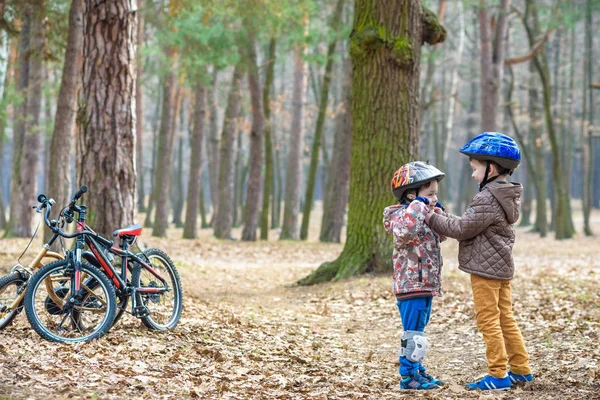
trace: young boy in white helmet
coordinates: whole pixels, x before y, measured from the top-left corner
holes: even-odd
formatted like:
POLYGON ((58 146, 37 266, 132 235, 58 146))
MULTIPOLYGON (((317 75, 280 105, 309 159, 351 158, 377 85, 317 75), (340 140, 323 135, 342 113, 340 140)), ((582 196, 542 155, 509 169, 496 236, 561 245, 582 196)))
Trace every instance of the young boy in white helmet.
POLYGON ((520 331, 513 315, 510 282, 514 274, 512 252, 515 236, 513 225, 518 219, 522 185, 508 182, 507 178, 520 163, 520 152, 515 140, 503 134, 494 132, 485 132, 475 137, 459 151, 470 157, 473 178, 478 181, 480 190, 461 217, 447 216, 429 212, 426 221, 431 229, 439 234, 459 240, 459 269, 471 274, 471 279, 477 324, 486 344, 486 353, 489 374, 479 381, 466 384, 469 390, 506 390, 518 382, 529 382, 533 380, 529 363, 529 357, 520 331))
POLYGON ((425 390, 436 389, 444 385, 444 382, 429 375, 422 363, 430 346, 423 332, 430 319, 433 296, 441 296, 441 276, 442 260, 440 254, 440 242, 445 239, 430 229, 425 223, 425 216, 432 210, 442 213, 443 208, 437 197, 438 182, 446 175, 433 166, 417 160, 404 165, 395 172, 392 182, 392 192, 400 203, 385 208, 383 223, 388 234, 393 234, 394 239, 393 262, 394 267, 393 280, 393 289, 396 296, 404 332, 401 341, 400 371, 401 378, 400 389, 425 390))

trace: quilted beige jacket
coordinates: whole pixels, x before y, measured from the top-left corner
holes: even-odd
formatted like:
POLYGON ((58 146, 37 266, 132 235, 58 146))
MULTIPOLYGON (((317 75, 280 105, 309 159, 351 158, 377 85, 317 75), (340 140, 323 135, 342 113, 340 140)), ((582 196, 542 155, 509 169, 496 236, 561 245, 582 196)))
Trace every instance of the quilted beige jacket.
POLYGON ((520 200, 523 188, 522 184, 501 181, 488 183, 482 191, 476 195, 462 217, 434 214, 430 217, 429 226, 438 234, 459 240, 459 269, 471 274, 493 279, 504 280, 512 280, 514 273, 514 265, 512 257, 512 249, 515 238, 513 224, 518 220, 520 200))

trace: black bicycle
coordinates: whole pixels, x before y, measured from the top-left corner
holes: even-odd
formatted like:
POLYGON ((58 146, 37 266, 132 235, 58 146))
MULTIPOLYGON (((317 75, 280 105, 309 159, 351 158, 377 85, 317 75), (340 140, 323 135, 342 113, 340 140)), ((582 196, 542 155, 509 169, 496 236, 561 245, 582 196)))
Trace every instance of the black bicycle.
POLYGON ((25 295, 25 309, 29 321, 38 334, 50 341, 67 342, 81 342, 100 337, 106 333, 127 308, 128 300, 132 299, 131 313, 142 320, 147 327, 158 330, 172 329, 177 325, 182 313, 182 290, 178 272, 167 254, 158 249, 149 249, 135 255, 129 250, 143 230, 139 224, 115 231, 113 235, 121 240, 120 247, 93 231, 86 223, 87 206, 75 204, 88 189, 83 185, 69 205, 61 211, 59 220, 49 220, 49 215, 54 201, 43 195, 39 195, 40 208, 46 210, 44 217, 46 225, 56 234, 65 238, 76 238, 75 248, 67 252, 65 260, 54 262, 45 266, 32 277, 25 295), (61 229, 74 220, 77 213, 77 231, 70 235, 61 229), (95 257, 86 257, 88 262, 83 261, 85 245, 95 257), (119 272, 113 264, 115 255, 121 259, 119 272))

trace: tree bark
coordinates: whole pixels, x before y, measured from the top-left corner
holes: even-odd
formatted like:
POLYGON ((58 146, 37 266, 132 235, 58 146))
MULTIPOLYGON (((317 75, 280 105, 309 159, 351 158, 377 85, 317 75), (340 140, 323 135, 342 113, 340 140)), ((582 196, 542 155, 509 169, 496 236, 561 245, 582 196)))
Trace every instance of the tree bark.
POLYGON ((219 186, 216 214, 214 224, 214 236, 222 239, 226 238, 231 239, 231 230, 233 225, 234 209, 234 187, 236 151, 235 150, 236 128, 236 120, 240 114, 241 100, 239 89, 242 73, 241 63, 238 63, 235 67, 233 74, 231 87, 229 92, 220 145, 219 180, 218 178, 219 186))
POLYGON ((481 48, 481 118, 483 131, 496 131, 503 72, 505 51, 505 40, 506 36, 508 11, 510 6, 511 0, 500 0, 499 10, 495 25, 489 21, 487 7, 484 0, 480 0, 479 5, 479 23, 481 48), (490 31, 494 28, 494 32, 490 31))
MULTIPOLYGON (((555 215, 555 235, 556 239, 565 239, 573 236, 574 230, 571 215, 570 199, 568 194, 565 189, 565 179, 563 167, 563 161, 560 156, 560 150, 551 111, 552 97, 545 50, 541 49, 538 54, 534 59, 534 64, 540 76, 542 85, 543 95, 544 115, 552 153, 552 169, 553 184, 556 202, 553 215, 555 215)), ((530 46, 534 46, 536 37, 538 37, 540 33, 537 8, 534 0, 530 0, 526 2, 526 10, 525 25, 530 46)))
MULTIPOLYGON (((2 104, 8 104, 8 99, 9 87, 11 86, 14 79, 13 75, 14 73, 17 56, 17 40, 11 40, 7 33, 3 35, 4 42, 3 44, 7 50, 5 61, 6 65, 5 71, 5 76, 3 77, 2 96, 2 104)), ((0 116, 0 229, 4 229, 7 225, 5 200, 4 191, 4 186, 1 178, 4 177, 4 142, 6 134, 6 130, 8 117, 6 113, 2 113, 0 116)))
POLYGON ((84 1, 84 33, 81 102, 77 117, 78 134, 77 141, 77 184, 87 184, 91 189, 85 201, 88 206, 87 221, 99 234, 108 235, 114 230, 132 223, 135 218, 136 175, 135 166, 135 94, 136 71, 135 67, 137 14, 135 0, 114 0, 111 4, 98 0, 84 1))
MULTIPOLYGON (((140 56, 135 60, 137 61, 136 98, 136 165, 138 190, 137 193, 137 206, 138 212, 146 212, 145 201, 145 184, 144 180, 145 172, 143 165, 144 157, 143 149, 144 137, 144 118, 143 95, 143 86, 142 82, 143 68, 143 64, 140 56)), ((138 47, 141 47, 144 40, 144 20, 143 13, 138 11, 137 15, 138 19, 137 32, 136 31, 138 47)), ((138 0, 141 4, 143 0, 138 0)))
POLYGON ((410 161, 419 151, 419 77, 421 46, 423 42, 434 44, 445 40, 446 32, 432 12, 424 8, 419 1, 400 1, 386 4, 373 0, 356 0, 350 51, 353 66, 352 77, 352 122, 351 179, 350 186, 347 239, 342 253, 337 260, 322 265, 314 273, 300 281, 302 285, 349 277, 367 271, 387 271, 391 268, 392 254, 391 242, 386 234, 381 221, 381 212, 392 200, 388 183, 392 172, 398 165, 410 161))
POLYGON ((350 177, 351 135, 352 130, 350 109, 351 99, 350 92, 352 81, 351 77, 352 69, 352 65, 349 58, 344 61, 343 100, 345 109, 343 113, 339 114, 336 119, 336 130, 334 142, 333 156, 330 169, 328 175, 320 235, 320 242, 331 242, 340 243, 341 239, 341 233, 344 221, 348 199, 350 177))
MULTIPOLYGON (((175 132, 174 132, 172 119, 178 117, 175 113, 176 107, 177 68, 174 66, 171 71, 167 73, 164 83, 161 117, 157 147, 156 151, 157 157, 155 175, 154 173, 155 182, 153 186, 153 195, 156 208, 152 234, 154 236, 164 237, 168 226, 169 204, 169 195, 171 187, 171 177, 173 154, 173 148, 175 132)), ((174 49, 168 49, 168 60, 172 61, 173 65, 177 64, 177 55, 174 49)))
POLYGON ((189 239, 197 238, 197 224, 198 208, 201 203, 202 147, 204 136, 204 130, 206 114, 206 103, 205 105, 206 90, 203 84, 197 84, 195 90, 194 123, 194 127, 192 132, 190 162, 190 169, 188 185, 188 192, 186 210, 186 219, 184 228, 183 237, 189 239))
POLYGON ((535 75, 533 60, 530 64, 529 97, 530 138, 534 151, 535 167, 530 169, 532 173, 535 169, 536 179, 533 179, 536 195, 536 218, 533 230, 535 232, 539 232, 541 237, 546 237, 548 230, 547 201, 548 194, 547 185, 547 179, 545 163, 545 154, 544 143, 542 133, 542 125, 540 101, 538 92, 539 80, 535 75))
POLYGON ((262 203, 262 208, 260 226, 260 240, 268 240, 269 226, 269 205, 274 192, 273 165, 273 149, 271 133, 272 127, 270 101, 270 94, 274 79, 274 69, 276 58, 276 37, 271 37, 269 45, 268 61, 265 83, 263 90, 263 106, 265 122, 264 135, 265 133, 265 172, 262 203))
POLYGON ((583 156, 582 160, 583 180, 583 196, 582 200, 583 210, 583 228, 585 236, 594 236, 590 224, 590 217, 593 199, 594 165, 593 137, 594 123, 594 110, 595 106, 593 96, 593 91, 591 87, 593 70, 592 66, 593 54, 592 7, 592 1, 588 0, 587 3, 585 19, 585 32, 584 73, 582 127, 582 140, 583 156))
POLYGON ((25 124, 27 113, 27 104, 29 77, 29 59, 31 28, 31 12, 29 7, 24 7, 22 18, 23 22, 19 36, 18 49, 18 75, 16 81, 16 91, 22 95, 22 100, 19 106, 15 107, 14 118, 13 141, 12 176, 11 182, 9 220, 5 233, 5 237, 20 236, 16 228, 21 214, 21 208, 23 207, 22 198, 21 163, 23 155, 23 143, 25 135, 25 124))
POLYGON ((300 193, 302 185, 302 156, 304 121, 303 115, 306 98, 306 86, 307 82, 306 63, 304 59, 307 47, 302 44, 298 44, 294 51, 295 66, 294 71, 292 101, 293 106, 287 167, 286 171, 285 192, 285 200, 283 222, 280 238, 282 240, 290 239, 293 240, 298 240, 298 220, 300 204, 300 193))
MULTIPOLYGON (((308 235, 310 216, 313 206, 314 195, 316 178, 319 164, 319 156, 321 149, 321 143, 326 115, 326 111, 329 99, 329 90, 332 76, 333 58, 337 42, 336 38, 329 42, 327 54, 327 61, 323 77, 319 99, 319 108, 312 148, 308 179, 306 186, 305 197, 300 235, 300 240, 306 240, 308 235)), ((341 19, 344 2, 344 0, 337 0, 336 7, 330 23, 332 30, 337 31, 339 23, 341 19)))
POLYGON ((214 227, 214 225, 219 203, 219 172, 220 158, 218 124, 218 117, 216 97, 218 77, 218 71, 215 70, 208 100, 210 111, 210 120, 209 141, 208 146, 209 150, 208 154, 209 170, 209 185, 211 197, 212 212, 210 225, 214 227))
MULTIPOLYGON (((79 91, 83 51, 83 0, 72 0, 69 16, 69 28, 67 40, 67 46, 62 74, 61 87, 58 95, 54 129, 49 152, 47 194, 56 200, 58 211, 68 202, 72 186, 70 168, 70 160, 77 105, 77 95, 79 91)), ((48 241, 53 234, 49 229, 44 229, 44 242, 48 241)), ((53 250, 59 250, 57 243, 53 250)), ((59 215, 57 210, 55 216, 59 215)))
POLYGON ((146 218, 144 222, 144 227, 151 228, 153 224, 152 219, 155 202, 155 197, 153 179, 155 175, 157 159, 157 154, 159 131, 159 125, 160 113, 163 101, 163 90, 160 88, 165 86, 159 80, 158 91, 158 97, 156 103, 156 107, 153 115, 152 126, 153 137, 152 140, 152 161, 150 171, 150 182, 151 184, 149 192, 150 194, 146 214, 146 218))
POLYGON ((30 0, 27 6, 31 8, 31 41, 28 49, 29 53, 27 108, 23 141, 23 150, 20 168, 21 180, 21 202, 20 215, 14 226, 15 235, 21 237, 31 236, 32 230, 31 226, 33 215, 30 205, 35 203, 37 188, 37 177, 40 162, 39 158, 41 129, 40 118, 42 103, 42 89, 44 78, 44 63, 43 56, 45 52, 45 29, 44 25, 45 11, 45 2, 41 0, 30 0))
POLYGON ((183 160, 184 154, 183 149, 185 140, 181 134, 178 141, 177 168, 174 175, 175 190, 171 191, 174 193, 173 212, 173 224, 178 228, 184 227, 182 217, 184 205, 184 197, 185 199, 183 180, 183 160))
POLYGON ((244 216, 244 226, 242 232, 242 240, 247 241, 255 241, 257 238, 257 232, 259 213, 261 190, 261 180, 263 160, 263 141, 265 126, 265 119, 261 87, 257 60, 255 39, 253 30, 249 27, 248 41, 245 50, 248 66, 248 80, 252 109, 252 125, 250 135, 249 174, 246 195, 246 202, 244 216))

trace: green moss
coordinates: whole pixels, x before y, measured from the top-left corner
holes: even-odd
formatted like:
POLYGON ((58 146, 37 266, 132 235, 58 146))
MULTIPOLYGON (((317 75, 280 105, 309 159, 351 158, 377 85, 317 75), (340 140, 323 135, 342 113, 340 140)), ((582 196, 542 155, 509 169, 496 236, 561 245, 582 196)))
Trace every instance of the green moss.
POLYGON ((423 42, 433 45, 445 41, 447 34, 446 30, 441 24, 437 16, 434 12, 423 6, 422 20, 423 24, 423 42))
POLYGON ((412 47, 409 40, 405 37, 398 37, 393 43, 393 48, 392 52, 396 61, 401 65, 406 65, 411 64, 413 60, 412 53, 412 47))
POLYGON ((387 48, 391 50, 393 57, 399 64, 404 65, 410 64, 413 60, 412 55, 412 46, 408 38, 404 35, 394 36, 386 27, 379 25, 374 25, 372 23, 358 28, 351 36, 350 47, 350 51, 353 57, 360 58, 364 57, 383 48, 387 48))

